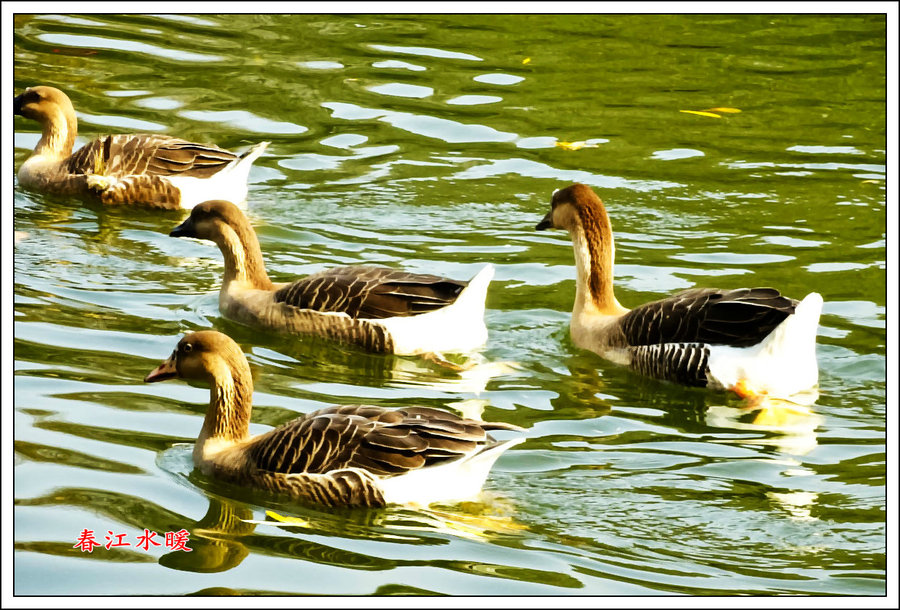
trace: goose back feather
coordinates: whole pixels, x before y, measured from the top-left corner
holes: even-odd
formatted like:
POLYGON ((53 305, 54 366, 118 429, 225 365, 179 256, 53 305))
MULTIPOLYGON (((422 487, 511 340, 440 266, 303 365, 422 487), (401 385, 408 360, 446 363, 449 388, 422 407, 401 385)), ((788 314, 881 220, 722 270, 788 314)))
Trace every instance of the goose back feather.
POLYGON ((445 307, 453 303, 468 283, 432 275, 412 273, 380 267, 358 265, 325 270, 288 284, 275 293, 275 301, 301 308, 325 312, 344 312, 352 318, 379 319, 401 316, 417 315, 445 307))
POLYGON ((670 297, 638 306, 622 316, 620 324, 627 345, 646 345, 694 342, 746 347, 759 343, 793 312, 798 301, 782 296, 776 289, 764 288, 725 290, 703 288, 687 290, 670 297))
POLYGON ((488 441, 487 431, 499 429, 516 430, 507 424, 474 421, 461 418, 451 413, 424 407, 388 409, 366 405, 342 405, 316 411, 260 436, 248 448, 252 465, 263 470, 288 474, 301 472, 318 474, 348 468, 359 468, 379 476, 392 476, 462 457, 476 450, 479 444, 488 441))

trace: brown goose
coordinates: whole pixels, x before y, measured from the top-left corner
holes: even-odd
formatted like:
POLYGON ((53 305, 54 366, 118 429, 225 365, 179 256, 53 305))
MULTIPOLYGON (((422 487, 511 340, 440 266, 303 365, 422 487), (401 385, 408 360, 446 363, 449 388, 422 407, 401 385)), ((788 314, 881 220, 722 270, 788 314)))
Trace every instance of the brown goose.
POLYGON ((195 207, 183 223, 170 232, 171 236, 211 240, 219 246, 225 261, 225 274, 219 297, 220 310, 224 316, 245 324, 283 332, 318 335, 335 340, 359 345, 371 351, 400 354, 466 352, 482 346, 488 337, 483 318, 487 287, 493 275, 493 267, 487 264, 469 283, 432 275, 411 273, 373 266, 352 266, 329 269, 289 283, 273 283, 267 275, 257 237, 246 216, 228 201, 207 201, 195 207))
POLYGON ((210 384, 210 401, 193 454, 194 464, 206 475, 330 506, 383 506, 390 503, 427 505, 432 502, 462 500, 478 494, 494 462, 504 451, 525 439, 496 441, 487 434, 491 430, 522 430, 514 425, 465 419, 433 408, 417 407, 394 409, 362 405, 335 406, 313 412, 252 438, 249 433, 253 386, 248 362, 236 342, 217 331, 201 331, 183 336, 170 357, 145 377, 145 383, 177 378, 204 381, 210 384))
POLYGON ((71 101, 61 90, 47 86, 29 87, 14 100, 14 113, 38 121, 42 127, 42 136, 32 154, 19 169, 18 182, 25 188, 46 193, 75 196, 108 204, 134 204, 162 208, 189 208, 210 198, 219 198, 241 203, 246 199, 248 174, 253 161, 260 156, 269 143, 260 142, 241 155, 210 145, 199 144, 163 135, 141 134, 109 135, 91 141, 73 154, 72 150, 77 134, 77 121, 71 101))
POLYGON ((553 194, 550 211, 535 229, 561 228, 570 232, 573 242, 577 271, 575 301, 570 329, 574 344, 618 363, 628 365, 641 373, 686 384, 734 390, 743 395, 762 393, 786 397, 815 389, 818 378, 815 346, 817 326, 822 306, 822 296, 812 292, 801 302, 785 297, 773 288, 744 288, 731 290, 693 289, 628 310, 617 301, 613 289, 614 244, 610 221, 601 200, 588 186, 576 183, 553 194))

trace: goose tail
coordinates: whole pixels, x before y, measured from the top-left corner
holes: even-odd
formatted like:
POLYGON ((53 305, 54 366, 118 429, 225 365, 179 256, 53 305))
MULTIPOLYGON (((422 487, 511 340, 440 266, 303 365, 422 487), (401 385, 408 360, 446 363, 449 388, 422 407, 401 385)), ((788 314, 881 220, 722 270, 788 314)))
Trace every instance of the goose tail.
MULTIPOLYGON (((460 351, 466 351, 480 347, 486 343, 488 338, 488 331, 484 320, 487 291, 495 273, 495 267, 491 264, 487 264, 471 279, 466 287, 452 304, 437 313, 442 314, 443 321, 455 336, 454 340, 448 343, 456 343, 460 351)), ((447 348, 435 351, 453 351, 447 348)))
POLYGON ((380 486, 387 503, 428 505, 437 502, 447 502, 467 500, 478 496, 495 462, 505 451, 526 440, 520 437, 501 441, 494 441, 475 453, 441 465, 425 468, 407 474, 380 480, 380 486))
POLYGON ((767 355, 795 362, 805 361, 811 359, 815 363, 815 346, 818 324, 823 304, 823 299, 819 293, 813 292, 806 296, 795 308, 794 313, 786 318, 763 342, 761 355, 767 355))
POLYGON ((252 147, 240 155, 240 159, 239 164, 248 164, 248 166, 254 162, 266 149, 272 142, 267 141, 262 141, 252 147))
POLYGON ((433 311, 413 316, 381 319, 376 322, 386 328, 391 337, 395 354, 407 355, 429 353, 457 353, 470 352, 483 346, 487 342, 488 332, 484 320, 486 292, 494 274, 494 267, 490 263, 478 272, 450 305, 433 311))
POLYGON ((263 152, 271 142, 263 141, 253 146, 214 175, 204 179, 193 177, 179 176, 169 178, 169 182, 178 188, 181 194, 180 207, 190 209, 198 204, 208 200, 221 199, 227 200, 242 208, 246 209, 246 200, 248 193, 248 182, 249 174, 252 164, 263 152))
POLYGON ((818 324, 823 305, 823 299, 819 293, 810 293, 795 308, 794 313, 789 316, 760 343, 750 348, 738 348, 714 346, 710 348, 709 370, 716 384, 735 391, 742 396, 761 394, 787 399, 806 393, 817 395, 818 373, 816 354, 816 339, 818 324))
POLYGON ((242 154, 227 167, 222 171, 229 176, 229 180, 233 180, 236 183, 246 183, 248 179, 250 170, 253 163, 259 158, 269 145, 270 141, 263 141, 256 144, 242 154))
POLYGON ((487 264, 470 280, 468 285, 460 294, 451 306, 462 318, 470 320, 483 320, 488 287, 493 278, 496 270, 492 264, 487 264))

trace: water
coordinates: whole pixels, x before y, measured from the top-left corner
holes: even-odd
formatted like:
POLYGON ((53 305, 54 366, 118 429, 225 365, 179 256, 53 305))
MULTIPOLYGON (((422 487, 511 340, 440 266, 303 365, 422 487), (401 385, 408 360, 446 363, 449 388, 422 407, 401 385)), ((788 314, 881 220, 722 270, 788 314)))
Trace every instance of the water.
MULTIPOLYGON (((263 139, 273 143, 251 172, 249 208, 273 280, 290 278, 338 264, 365 262, 465 278, 489 261, 497 267, 486 316, 491 335, 480 366, 464 376, 414 358, 384 357, 322 342, 298 342, 256 332, 221 318, 216 304, 223 263, 214 245, 166 236, 185 213, 101 208, 15 189, 14 324, 15 594, 557 594, 564 595, 749 594, 884 595, 886 588, 886 403, 885 19, 866 15, 517 15, 280 15, 16 15, 14 20, 15 90, 42 83, 68 92, 79 116, 80 142, 106 132, 157 131, 239 150, 263 139), (260 432, 317 408, 344 402, 482 409, 485 418, 527 427, 527 440, 499 460, 481 501, 420 509, 320 510, 230 487, 192 472, 189 454, 209 396, 205 388, 178 382, 148 385, 141 381, 187 331, 209 328, 225 331, 243 345, 256 377, 252 432, 260 432), (567 335, 575 278, 570 241, 562 232, 534 233, 554 190, 577 180, 591 184, 608 205, 616 240, 618 300, 629 307, 693 286, 775 286, 796 299, 816 290, 826 299, 819 332, 820 397, 811 408, 750 409, 734 396, 643 379, 574 347, 567 335), (136 545, 143 531, 189 532, 192 552, 136 545), (132 546, 82 552, 72 546, 85 528, 101 542, 123 533, 132 546)), ((38 140, 36 123, 15 118, 16 168, 38 140)))

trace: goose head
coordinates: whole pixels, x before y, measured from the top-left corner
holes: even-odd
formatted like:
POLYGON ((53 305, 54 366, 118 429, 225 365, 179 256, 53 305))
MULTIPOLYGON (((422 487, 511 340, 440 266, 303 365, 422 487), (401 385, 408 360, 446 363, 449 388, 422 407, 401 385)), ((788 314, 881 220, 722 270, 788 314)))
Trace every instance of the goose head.
POLYGON ((62 91, 53 87, 45 86, 29 87, 14 99, 14 113, 39 122, 42 127, 42 136, 34 151, 34 155, 45 155, 53 159, 60 159, 71 154, 77 134, 77 119, 71 101, 62 91))
POLYGON ((586 215, 598 215, 599 211, 605 218, 606 214, 601 200, 589 186, 579 183, 575 183, 565 188, 556 190, 551 197, 551 209, 536 226, 535 230, 546 230, 552 228, 571 231, 577 227, 580 219, 586 215))
POLYGON ((193 208, 189 217, 168 234, 173 237, 188 237, 211 241, 217 244, 225 259, 226 272, 222 290, 227 290, 230 282, 234 280, 248 281, 256 289, 271 290, 273 286, 267 275, 257 236, 247 217, 235 204, 224 200, 211 200, 199 204, 193 208))
POLYGON ((218 243, 222 235, 228 232, 228 227, 234 231, 239 231, 249 224, 243 213, 237 206, 230 202, 223 200, 211 200, 199 204, 193 208, 189 217, 168 234, 173 237, 189 237, 213 241, 218 243))
POLYGON ((144 381, 149 383, 178 378, 188 380, 204 381, 212 385, 221 384, 223 379, 238 377, 251 379, 249 365, 241 349, 230 337, 216 331, 200 331, 185 335, 178 343, 169 358, 162 363, 146 376, 144 381))
POLYGON ((239 346, 229 337, 216 331, 202 331, 188 334, 180 340, 170 357, 145 377, 144 381, 150 383, 177 378, 200 381, 210 385, 210 400, 198 440, 193 453, 195 464, 202 465, 208 460, 207 451, 209 444, 220 447, 242 441, 248 437, 253 388, 252 378, 248 362, 239 346))
POLYGON ((60 112, 65 120, 66 111, 75 114, 71 102, 65 93, 53 87, 47 86, 37 86, 28 88, 14 99, 14 114, 42 122, 58 120, 57 118, 60 112))

